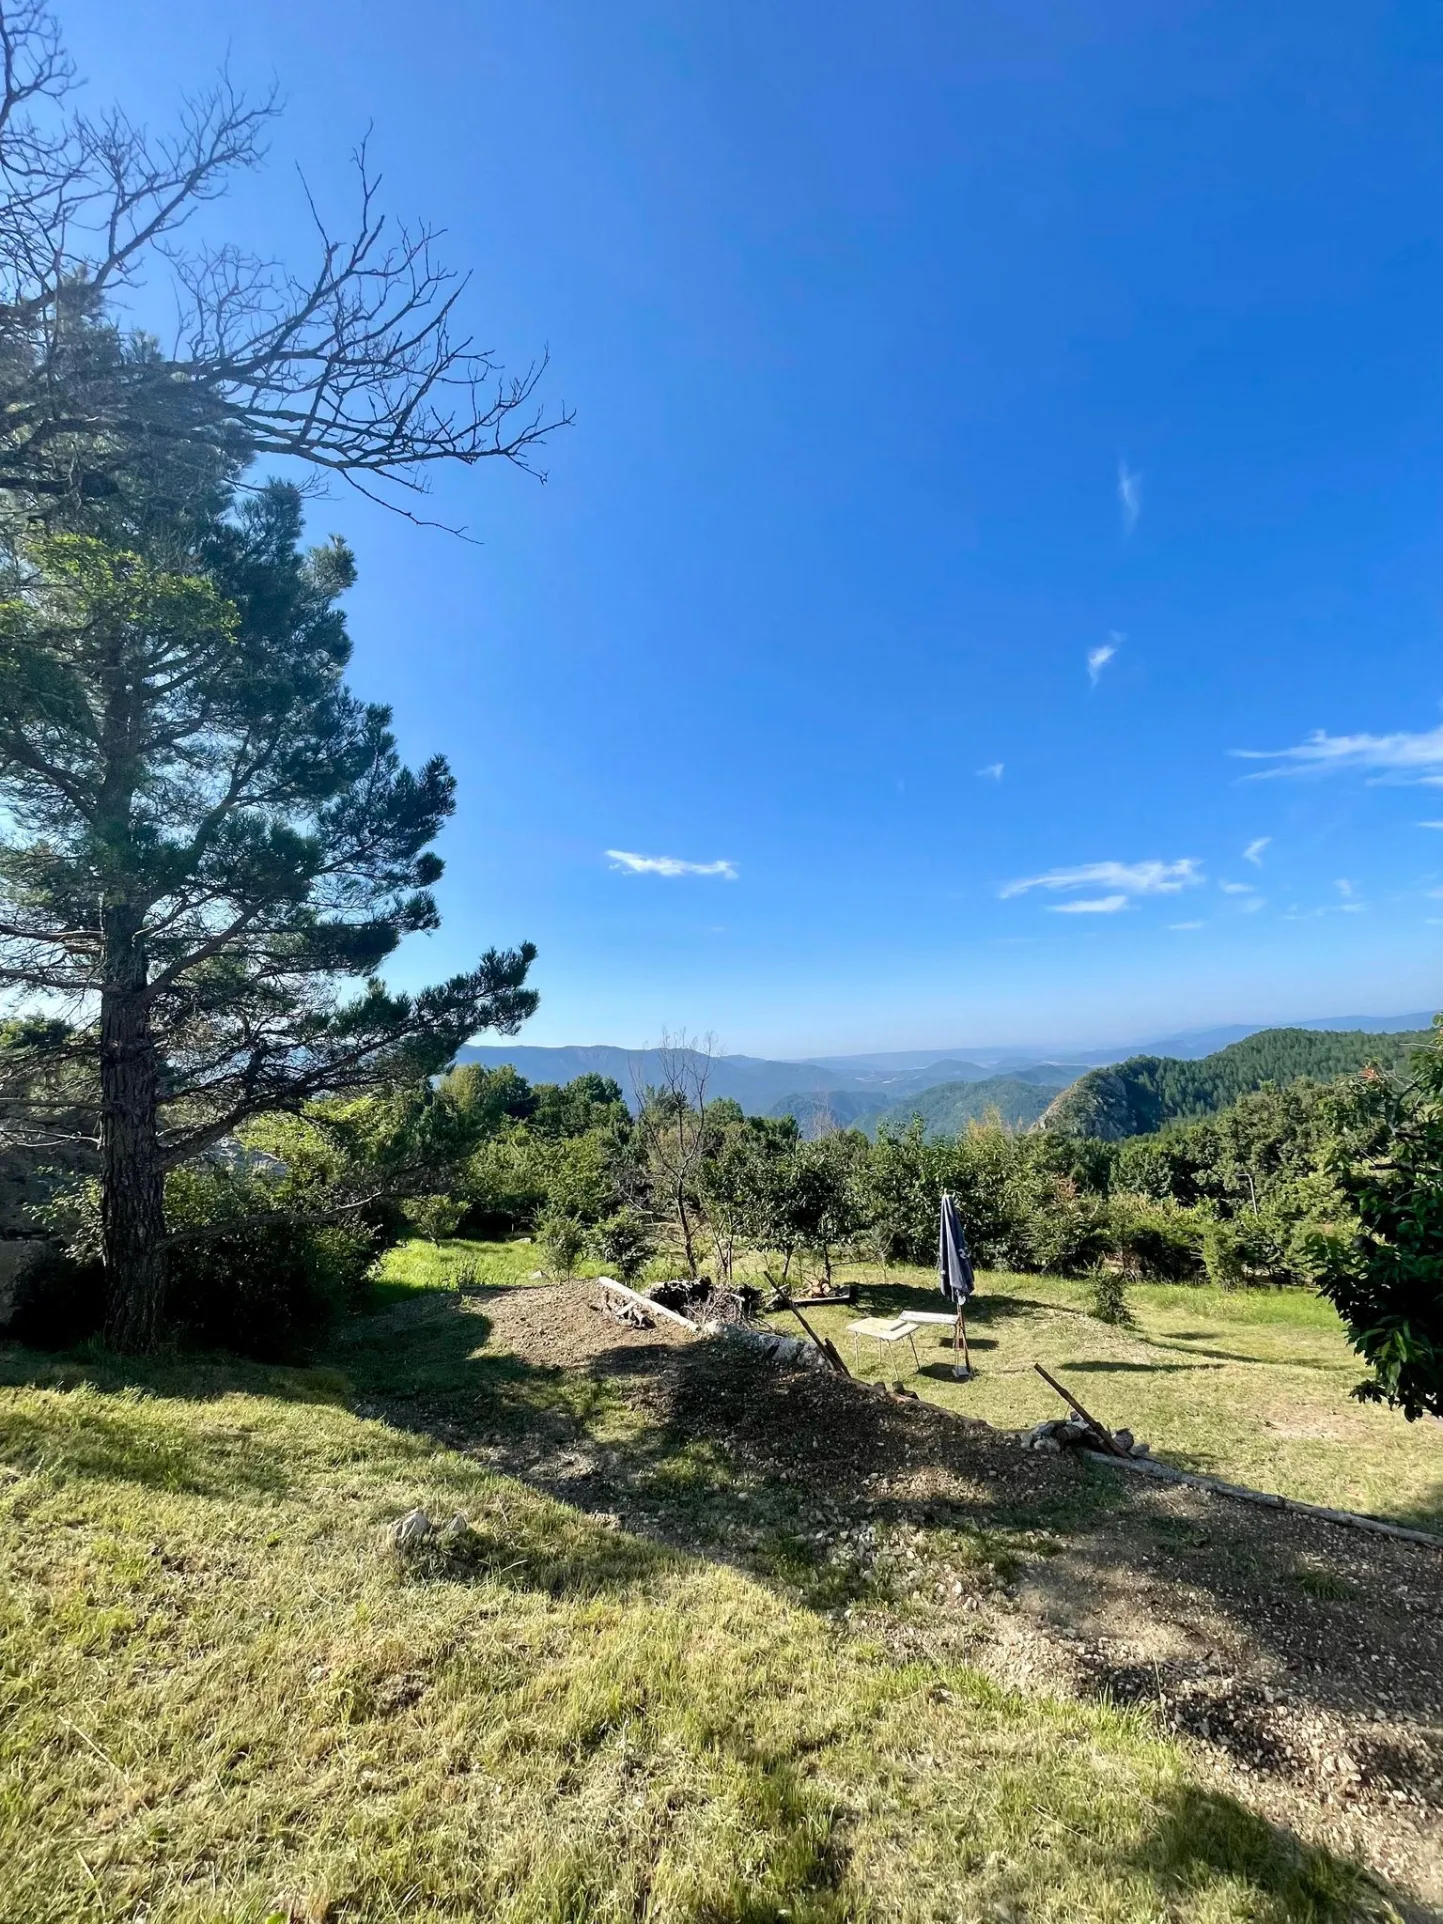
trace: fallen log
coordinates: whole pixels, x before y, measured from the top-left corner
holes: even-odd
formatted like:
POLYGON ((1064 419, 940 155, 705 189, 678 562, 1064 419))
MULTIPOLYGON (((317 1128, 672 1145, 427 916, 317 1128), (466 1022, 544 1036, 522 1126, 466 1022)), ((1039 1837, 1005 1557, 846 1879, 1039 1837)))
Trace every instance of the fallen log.
POLYGON ((596 1280, 604 1292, 610 1292, 650 1316, 663 1318, 695 1335, 698 1331, 696 1326, 685 1317, 609 1277, 601 1277, 596 1280))

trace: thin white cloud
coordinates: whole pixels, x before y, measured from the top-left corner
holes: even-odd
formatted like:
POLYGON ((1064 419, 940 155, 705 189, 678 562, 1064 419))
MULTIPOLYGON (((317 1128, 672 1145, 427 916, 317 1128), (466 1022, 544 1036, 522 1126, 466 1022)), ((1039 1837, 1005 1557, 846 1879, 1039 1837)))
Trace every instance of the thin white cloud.
POLYGON ((1051 912, 1070 914, 1109 914, 1118 912, 1127 906, 1128 898, 1124 894, 1116 893, 1100 898, 1081 899, 1062 903, 1048 905, 1051 912))
POLYGON ((1089 651, 1086 658, 1088 673, 1091 685, 1096 687, 1103 669, 1115 658, 1119 646, 1124 638, 1115 632, 1110 637, 1108 643, 1100 645, 1089 651))
POLYGON ((1218 886, 1221 892, 1231 895, 1249 895, 1255 893, 1254 885, 1223 879, 1219 879, 1218 886))
POLYGON ((1433 730, 1414 733, 1332 735, 1317 730, 1300 745, 1273 751, 1243 749, 1231 751, 1237 758, 1276 764, 1259 772, 1252 779, 1354 772, 1364 773, 1376 782, 1443 786, 1443 724, 1433 730))
POLYGON ((730 881, 738 880, 738 870, 731 861, 722 860, 706 863, 691 862, 668 856, 647 856, 617 849, 605 850, 612 869, 631 874, 651 874, 669 878, 688 876, 716 877, 730 881))
POLYGON ((1270 846, 1272 838, 1268 836, 1262 836, 1250 842, 1243 852, 1243 859, 1258 867, 1262 867, 1262 856, 1266 849, 1270 846))
POLYGON ((1156 860, 1129 864, 1111 861, 1054 869, 1033 877, 1023 878, 1006 884, 999 893, 1004 900, 1036 889, 1067 891, 1091 887, 1099 887, 1121 892, 1124 896, 1174 893, 1203 881, 1197 860, 1185 858, 1170 863, 1156 860))
POLYGON ((1251 894, 1239 903, 1240 910, 1245 913, 1255 913, 1263 909, 1266 905, 1266 898, 1256 894, 1251 894))
POLYGON ((1354 893, 1354 883, 1350 880, 1345 878, 1335 879, 1334 886, 1344 898, 1351 898, 1354 893))
POLYGON ((1443 821, 1437 820, 1427 820, 1418 822, 1417 826, 1421 828, 1433 830, 1443 830, 1443 821))
POLYGON ((1188 920, 1169 924, 1168 927, 1171 931, 1180 932, 1194 931, 1207 926, 1203 920, 1188 920))
POLYGON ((1117 474, 1117 495, 1121 511, 1124 532, 1129 535, 1134 531, 1140 516, 1142 501, 1141 474, 1130 469, 1124 459, 1119 459, 1117 474))
POLYGON ((1003 762, 997 761, 986 765, 974 771, 978 777, 989 778, 1000 782, 1003 778, 1004 768, 1003 762))

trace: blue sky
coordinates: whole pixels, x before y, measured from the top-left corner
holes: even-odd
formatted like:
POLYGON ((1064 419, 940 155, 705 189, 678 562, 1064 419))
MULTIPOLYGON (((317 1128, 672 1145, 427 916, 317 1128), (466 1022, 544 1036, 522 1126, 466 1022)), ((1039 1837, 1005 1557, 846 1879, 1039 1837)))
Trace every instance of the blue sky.
POLYGON ((774 1054, 995 1042, 1102 1043, 1215 1022, 1418 1009, 1443 1000, 1443 12, 1422 2, 954 4, 427 0, 404 12, 366 0, 263 0, 185 9, 163 0, 73 0, 61 12, 94 100, 116 96, 153 121, 225 56, 241 82, 280 81, 290 103, 267 171, 210 216, 213 228, 297 261, 308 244, 296 167, 328 212, 348 207, 347 154, 369 123, 389 205, 444 226, 478 336, 515 364, 549 344, 548 394, 577 413, 549 451, 546 487, 494 464, 440 480, 433 511, 472 528, 479 546, 413 528, 343 495, 315 505, 315 532, 345 531, 362 566, 351 608, 357 686, 393 703, 407 753, 447 752, 460 780, 460 812, 445 837, 444 929, 406 954, 413 982, 462 965, 490 941, 536 940, 542 1005, 527 1041, 641 1043, 678 1026, 714 1031, 727 1048, 774 1054))

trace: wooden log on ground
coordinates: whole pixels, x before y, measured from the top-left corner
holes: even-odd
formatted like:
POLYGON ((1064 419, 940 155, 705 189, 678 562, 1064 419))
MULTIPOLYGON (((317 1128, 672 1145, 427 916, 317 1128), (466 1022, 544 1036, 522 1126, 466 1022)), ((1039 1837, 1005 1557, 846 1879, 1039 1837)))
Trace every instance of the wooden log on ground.
POLYGON ((697 1326, 678 1313, 658 1303, 625 1285, 607 1277, 601 1277, 596 1280, 603 1290, 612 1293, 651 1316, 665 1319, 693 1334, 698 1334, 697 1326))

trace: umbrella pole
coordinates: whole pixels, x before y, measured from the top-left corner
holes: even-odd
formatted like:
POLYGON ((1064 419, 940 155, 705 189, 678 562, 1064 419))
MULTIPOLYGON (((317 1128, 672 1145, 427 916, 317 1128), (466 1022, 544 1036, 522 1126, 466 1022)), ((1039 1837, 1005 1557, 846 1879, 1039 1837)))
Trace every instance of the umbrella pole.
POLYGON ((969 1377, 971 1376, 970 1351, 967 1340, 965 1317, 960 1302, 956 1312, 956 1320, 954 1326, 954 1374, 958 1372, 958 1353, 960 1344, 961 1358, 961 1366, 969 1377))

